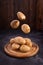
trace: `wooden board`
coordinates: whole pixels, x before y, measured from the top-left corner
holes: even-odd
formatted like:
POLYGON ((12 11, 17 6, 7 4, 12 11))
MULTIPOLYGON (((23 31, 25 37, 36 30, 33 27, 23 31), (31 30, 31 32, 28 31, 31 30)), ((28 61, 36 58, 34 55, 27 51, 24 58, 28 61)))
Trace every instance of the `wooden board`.
POLYGON ((25 53, 22 52, 18 50, 19 51, 13 50, 12 50, 11 45, 12 44, 8 43, 4 46, 4 50, 9 56, 21 58, 30 57, 36 55, 39 50, 39 46, 35 43, 33 42, 32 41, 33 45, 30 51, 25 53))

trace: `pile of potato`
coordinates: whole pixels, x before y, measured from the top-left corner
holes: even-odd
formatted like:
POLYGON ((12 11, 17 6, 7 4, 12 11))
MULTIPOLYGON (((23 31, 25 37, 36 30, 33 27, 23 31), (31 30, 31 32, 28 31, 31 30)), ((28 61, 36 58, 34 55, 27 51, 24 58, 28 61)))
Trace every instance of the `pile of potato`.
POLYGON ((12 50, 18 50, 22 52, 26 52, 30 51, 30 50, 32 46, 32 41, 28 38, 24 38, 20 36, 16 36, 18 37, 12 38, 11 37, 10 42, 12 50))

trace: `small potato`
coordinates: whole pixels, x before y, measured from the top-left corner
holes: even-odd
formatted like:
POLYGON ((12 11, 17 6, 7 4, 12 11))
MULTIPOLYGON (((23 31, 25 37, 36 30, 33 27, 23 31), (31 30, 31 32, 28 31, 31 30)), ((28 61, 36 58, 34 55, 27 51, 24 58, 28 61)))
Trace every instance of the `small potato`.
POLYGON ((25 33, 26 33, 26 34, 30 32, 30 26, 28 24, 24 24, 21 26, 21 30, 25 33))
POLYGON ((13 29, 17 29, 19 27, 20 23, 20 21, 18 20, 13 20, 10 24, 10 25, 13 29))
POLYGON ((10 41, 11 44, 15 42, 14 38, 11 38, 10 41))
POLYGON ((27 38, 25 38, 26 42, 26 46, 27 45, 30 47, 32 47, 32 43, 31 39, 27 38))
POLYGON ((15 43, 12 44, 12 49, 15 50, 19 49, 20 45, 15 43))
POLYGON ((17 12, 17 15, 18 19, 23 20, 27 19, 26 18, 26 16, 21 12, 17 12))
POLYGON ((21 44, 25 44, 26 42, 24 38, 20 36, 16 37, 15 38, 15 43, 21 44))
POLYGON ((26 52, 30 51, 30 47, 26 45, 21 45, 20 50, 20 51, 25 52, 26 52))

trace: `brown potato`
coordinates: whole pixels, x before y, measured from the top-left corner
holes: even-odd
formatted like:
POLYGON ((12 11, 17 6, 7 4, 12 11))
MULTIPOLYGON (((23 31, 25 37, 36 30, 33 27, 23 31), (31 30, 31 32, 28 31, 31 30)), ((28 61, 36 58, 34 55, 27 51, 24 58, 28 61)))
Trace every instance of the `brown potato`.
POLYGON ((26 33, 26 34, 30 32, 30 26, 28 24, 24 24, 21 26, 21 30, 25 33, 26 33))
POLYGON ((31 39, 27 38, 25 38, 26 42, 26 46, 27 45, 30 47, 32 47, 32 43, 31 39))
POLYGON ((21 12, 17 12, 17 15, 18 19, 23 20, 27 19, 26 18, 26 16, 21 12))
POLYGON ((20 21, 18 20, 14 20, 12 21, 11 21, 10 25, 13 29, 17 29, 19 27, 20 23, 20 21))
POLYGON ((11 44, 15 42, 14 38, 11 38, 10 41, 11 44))
POLYGON ((15 38, 15 43, 21 44, 25 44, 26 42, 24 38, 20 36, 16 37, 15 38))
POLYGON ((19 49, 20 45, 15 43, 12 44, 12 49, 14 50, 19 49))
POLYGON ((21 45, 20 50, 20 51, 25 52, 26 52, 30 51, 30 47, 26 45, 21 45))

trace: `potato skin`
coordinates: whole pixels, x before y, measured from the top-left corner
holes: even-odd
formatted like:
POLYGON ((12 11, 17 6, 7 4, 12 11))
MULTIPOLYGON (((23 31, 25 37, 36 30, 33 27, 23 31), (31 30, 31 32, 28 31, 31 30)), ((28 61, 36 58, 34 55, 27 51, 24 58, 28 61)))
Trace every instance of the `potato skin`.
POLYGON ((28 24, 25 24, 21 25, 21 30, 26 34, 28 34, 30 31, 30 26, 28 24))
POLYGON ((30 51, 30 47, 26 45, 21 45, 20 50, 20 51, 25 52, 26 52, 30 51))
POLYGON ((21 12, 17 12, 17 16, 19 20, 25 20, 26 18, 25 14, 21 12))
POLYGON ((15 43, 17 43, 21 45, 26 43, 25 39, 23 37, 19 36, 17 37, 15 37, 15 43))
POLYGON ((19 49, 20 45, 15 43, 12 44, 12 49, 14 50, 19 49))
POLYGON ((13 29, 17 29, 19 27, 20 23, 20 21, 18 20, 14 20, 12 21, 11 21, 10 25, 13 29))

